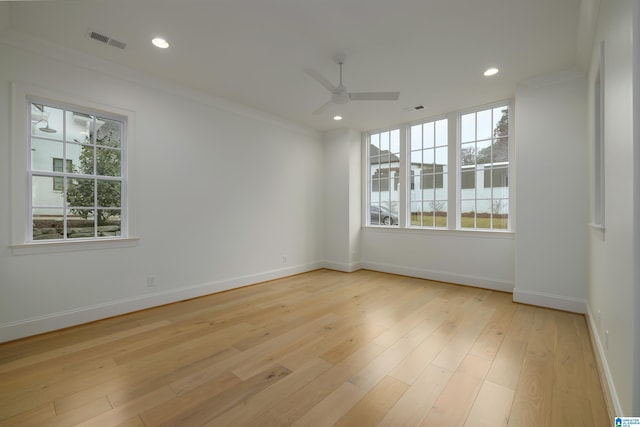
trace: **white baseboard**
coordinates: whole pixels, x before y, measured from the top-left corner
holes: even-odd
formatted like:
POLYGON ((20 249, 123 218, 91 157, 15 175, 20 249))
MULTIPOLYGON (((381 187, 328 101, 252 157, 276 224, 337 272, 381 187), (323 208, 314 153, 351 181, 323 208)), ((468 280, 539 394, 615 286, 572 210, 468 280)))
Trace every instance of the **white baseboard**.
POLYGON ((362 269, 361 263, 343 263, 331 261, 324 261, 324 268, 331 270, 335 270, 337 271, 351 273, 362 269))
POLYGON ((586 313, 587 307, 587 303, 585 299, 576 298, 552 294, 524 290, 516 288, 513 291, 513 301, 526 304, 566 311, 583 314, 586 313))
POLYGON ((623 416, 623 413, 610 370, 608 364, 604 346, 600 338, 596 322, 589 306, 587 304, 586 318, 591 340, 593 350, 595 354, 599 375, 605 398, 610 419, 616 416, 623 416))
POLYGON ((185 288, 167 290, 109 302, 79 308, 11 322, 0 324, 0 342, 5 342, 69 327, 162 305, 198 297, 245 286, 319 269, 324 267, 324 263, 317 262, 279 269, 206 283, 196 285, 185 288))
POLYGON ((514 288, 514 283, 509 281, 478 276, 458 274, 457 273, 447 272, 394 265, 368 262, 360 262, 361 268, 371 270, 414 277, 437 281, 471 286, 505 292, 512 293, 514 288))

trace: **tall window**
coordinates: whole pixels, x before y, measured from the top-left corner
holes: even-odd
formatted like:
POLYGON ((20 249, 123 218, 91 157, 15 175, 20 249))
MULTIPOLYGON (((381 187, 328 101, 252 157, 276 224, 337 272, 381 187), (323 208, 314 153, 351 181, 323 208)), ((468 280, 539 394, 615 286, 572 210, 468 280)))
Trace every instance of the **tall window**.
POLYGON ((418 123, 404 124, 393 130, 371 132, 365 136, 364 145, 368 162, 366 224, 371 225, 397 225, 410 228, 471 229, 489 231, 510 230, 510 222, 510 125, 511 113, 510 102, 506 101, 466 111, 450 113, 439 118, 418 123))
POLYGON ((369 167, 369 186, 370 190, 369 199, 369 225, 399 225, 400 181, 400 129, 395 129, 369 135, 369 147, 368 151, 369 167))
POLYGON ((30 130, 29 139, 31 148, 27 168, 30 186, 30 221, 33 225, 31 241, 49 240, 92 239, 122 236, 123 188, 123 152, 125 119, 77 108, 31 100, 29 114, 30 130))
POLYGON ((411 126, 409 135, 411 183, 410 190, 410 210, 411 226, 426 227, 447 227, 447 216, 448 206, 447 195, 448 187, 447 183, 448 165, 448 119, 436 120, 411 126))
POLYGON ((492 108, 488 108, 466 113, 460 115, 460 206, 459 223, 461 228, 494 229, 509 229, 509 190, 508 186, 509 168, 509 107, 505 105, 492 108))

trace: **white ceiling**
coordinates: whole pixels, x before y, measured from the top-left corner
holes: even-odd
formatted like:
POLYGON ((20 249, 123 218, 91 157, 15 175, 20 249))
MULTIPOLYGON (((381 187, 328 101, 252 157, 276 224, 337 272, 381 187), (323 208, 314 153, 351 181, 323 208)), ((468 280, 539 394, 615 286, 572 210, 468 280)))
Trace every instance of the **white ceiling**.
POLYGON ((22 32, 212 94, 318 130, 346 127, 362 130, 374 129, 512 97, 516 83, 546 72, 576 66, 581 0, 113 0, 13 1, 10 6, 10 26, 15 31, 22 32), (338 53, 345 55, 344 82, 349 91, 401 91, 399 101, 353 101, 343 106, 334 106, 320 116, 311 113, 329 99, 329 93, 303 71, 313 67, 337 85, 338 68, 331 58, 338 53), (89 29, 127 43, 125 51, 108 46, 86 37, 89 29), (166 50, 160 50, 151 45, 151 37, 164 36, 172 46, 166 50), (490 66, 498 66, 502 72, 491 78, 482 77, 482 72, 490 66), (346 118, 341 122, 333 122, 332 117, 337 112, 346 118), (422 111, 405 111, 414 105, 425 105, 422 111))

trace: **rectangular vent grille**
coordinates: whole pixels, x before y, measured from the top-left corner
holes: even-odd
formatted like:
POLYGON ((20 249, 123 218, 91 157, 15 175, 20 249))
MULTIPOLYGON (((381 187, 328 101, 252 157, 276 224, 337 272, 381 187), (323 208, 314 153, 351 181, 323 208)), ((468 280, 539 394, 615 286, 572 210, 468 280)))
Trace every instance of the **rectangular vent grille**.
POLYGON ((90 38, 106 44, 110 46, 116 47, 120 49, 125 49, 126 45, 127 44, 104 35, 90 30, 89 35, 90 38))

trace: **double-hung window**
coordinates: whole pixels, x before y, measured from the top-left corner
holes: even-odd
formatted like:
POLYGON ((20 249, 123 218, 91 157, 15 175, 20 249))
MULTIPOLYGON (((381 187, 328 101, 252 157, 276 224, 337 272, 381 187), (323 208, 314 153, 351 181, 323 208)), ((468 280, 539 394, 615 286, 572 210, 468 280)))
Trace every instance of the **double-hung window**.
POLYGON ((32 225, 30 241, 118 237, 122 235, 123 186, 124 182, 123 163, 123 154, 125 119, 75 107, 29 99, 29 145, 28 176, 31 200, 29 218, 32 225))
POLYGON ((501 230, 510 230, 510 196, 509 187, 511 142, 509 125, 511 109, 508 101, 459 112, 450 113, 440 118, 405 124, 391 130, 371 132, 365 135, 365 148, 368 161, 367 210, 367 224, 375 226, 401 225, 410 228, 501 230))
POLYGON ((134 136, 135 112, 82 99, 41 88, 12 83, 11 210, 11 247, 14 255, 22 255, 91 249, 136 246, 138 239, 135 235, 135 214, 132 184, 128 179, 127 166, 132 160, 130 146, 134 136))

